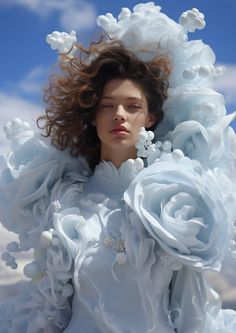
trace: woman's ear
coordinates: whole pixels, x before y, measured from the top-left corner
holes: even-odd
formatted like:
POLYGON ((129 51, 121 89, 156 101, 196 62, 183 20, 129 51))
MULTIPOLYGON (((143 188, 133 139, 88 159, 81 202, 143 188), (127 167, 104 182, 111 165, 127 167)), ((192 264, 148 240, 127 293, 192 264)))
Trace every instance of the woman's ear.
POLYGON ((152 113, 148 113, 147 119, 146 122, 145 127, 148 128, 152 127, 155 122, 155 120, 156 120, 154 115, 152 113))

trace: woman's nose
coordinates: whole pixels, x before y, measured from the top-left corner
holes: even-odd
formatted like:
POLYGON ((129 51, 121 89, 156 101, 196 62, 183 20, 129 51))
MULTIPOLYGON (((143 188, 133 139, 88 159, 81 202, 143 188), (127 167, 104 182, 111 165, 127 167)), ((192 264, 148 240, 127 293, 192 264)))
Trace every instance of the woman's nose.
POLYGON ((113 119, 117 121, 120 120, 118 121, 122 120, 125 120, 126 115, 124 107, 121 105, 120 104, 117 108, 113 119))

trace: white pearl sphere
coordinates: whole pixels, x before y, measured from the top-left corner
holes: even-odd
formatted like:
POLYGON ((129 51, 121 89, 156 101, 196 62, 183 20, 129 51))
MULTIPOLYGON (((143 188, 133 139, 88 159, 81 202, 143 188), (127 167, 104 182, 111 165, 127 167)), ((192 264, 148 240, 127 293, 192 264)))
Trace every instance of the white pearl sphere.
POLYGON ((116 261, 120 264, 125 264, 127 261, 127 255, 123 252, 121 252, 117 254, 116 257, 116 261))
POLYGON ((39 273, 39 269, 38 265, 34 262, 32 262, 30 263, 25 265, 23 271, 25 276, 29 278, 33 278, 39 273))
POLYGON ((10 252, 18 252, 19 250, 19 244, 17 242, 13 241, 7 245, 7 250, 10 252))
POLYGON ((200 77, 205 78, 209 77, 211 75, 211 71, 210 67, 206 65, 203 65, 199 67, 198 74, 200 77))
POLYGON ((51 245, 52 239, 52 233, 49 231, 46 231, 42 232, 40 239, 42 244, 47 247, 49 247, 51 245))
POLYGON ((178 161, 184 157, 184 153, 179 149, 176 149, 172 152, 172 156, 173 160, 178 161))
POLYGON ((1 258, 3 261, 7 261, 10 257, 10 254, 7 252, 3 252, 1 256, 1 258))

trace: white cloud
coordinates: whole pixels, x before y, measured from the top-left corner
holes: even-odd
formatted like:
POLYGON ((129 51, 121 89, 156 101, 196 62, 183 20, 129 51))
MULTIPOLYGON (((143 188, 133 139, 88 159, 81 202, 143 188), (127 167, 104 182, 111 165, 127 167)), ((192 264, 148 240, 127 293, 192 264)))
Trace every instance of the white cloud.
POLYGON ((7 151, 9 146, 9 142, 6 138, 3 130, 3 126, 8 122, 15 118, 20 118, 25 121, 28 121, 34 128, 36 118, 43 112, 43 108, 36 104, 28 101, 20 97, 13 96, 4 92, 0 92, 0 128, 1 126, 0 133, 0 140, 1 154, 7 151))
POLYGON ((80 29, 80 28, 87 29, 85 28, 90 28, 94 26, 96 19, 96 13, 93 5, 88 3, 80 3, 80 4, 76 9, 72 6, 63 11, 61 15, 61 23, 64 28, 68 31, 75 29, 81 30, 80 29))
POLYGON ((56 12, 59 14, 59 20, 63 29, 69 30, 72 29, 78 30, 91 28, 95 25, 96 17, 96 11, 94 5, 83 0, 20 0, 10 0, 6 1, 4 0, 0 0, 0 6, 12 6, 16 5, 24 7, 28 10, 33 12, 42 17, 46 17, 51 15, 56 12))
POLYGON ((215 83, 213 88, 217 91, 218 91, 224 95, 226 103, 228 104, 235 105, 235 109, 236 107, 236 65, 223 64, 219 64, 224 66, 226 70, 224 75, 218 78, 215 83))
POLYGON ((8 82, 8 90, 0 90, 0 154, 5 152, 8 150, 10 143, 6 137, 3 128, 7 123, 15 118, 19 118, 30 123, 32 127, 36 128, 36 124, 35 122, 38 116, 44 114, 43 95, 43 87, 47 85, 48 81, 49 69, 44 66, 36 66, 29 71, 23 78, 23 79, 17 82, 8 82), (38 101, 40 102, 32 102, 32 99, 38 101))
POLYGON ((48 68, 42 66, 38 66, 29 71, 24 78, 18 83, 17 84, 17 88, 22 92, 32 95, 42 95, 42 87, 47 83, 48 75, 48 68))

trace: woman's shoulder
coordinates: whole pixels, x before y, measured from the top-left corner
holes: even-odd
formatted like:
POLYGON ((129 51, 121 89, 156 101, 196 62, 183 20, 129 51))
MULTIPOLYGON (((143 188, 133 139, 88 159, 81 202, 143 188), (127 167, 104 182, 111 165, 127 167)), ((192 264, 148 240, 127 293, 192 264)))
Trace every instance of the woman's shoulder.
POLYGON ((2 156, 3 168, 0 181, 0 210, 1 214, 0 219, 5 228, 18 234, 20 239, 21 247, 25 249, 34 248, 35 241, 43 231, 52 227, 52 215, 53 211, 52 202, 59 199, 72 184, 79 184, 87 181, 90 171, 87 162, 82 158, 74 158, 70 156, 68 151, 60 151, 51 145, 50 141, 39 134, 34 132, 23 122, 18 120, 7 125, 7 133, 12 142, 11 149, 9 153, 2 156))

